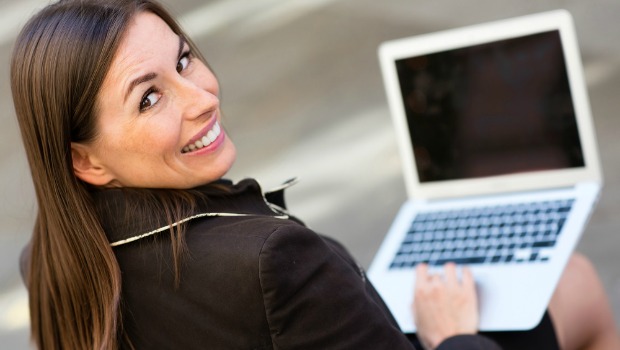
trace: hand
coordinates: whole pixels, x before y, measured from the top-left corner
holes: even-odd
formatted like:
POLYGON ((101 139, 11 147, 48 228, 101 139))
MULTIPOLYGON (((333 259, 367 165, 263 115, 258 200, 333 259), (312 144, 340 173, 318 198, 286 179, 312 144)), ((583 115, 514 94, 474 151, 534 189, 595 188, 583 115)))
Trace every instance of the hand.
POLYGON ((473 334, 477 332, 479 317, 475 287, 475 283, 470 270, 466 267, 463 268, 461 282, 457 277, 455 264, 449 263, 444 266, 445 272, 444 276, 428 274, 428 268, 427 264, 421 264, 416 267, 416 284, 414 301, 412 309, 417 329, 418 337, 426 349, 434 349, 444 340, 452 336, 460 334, 473 334))

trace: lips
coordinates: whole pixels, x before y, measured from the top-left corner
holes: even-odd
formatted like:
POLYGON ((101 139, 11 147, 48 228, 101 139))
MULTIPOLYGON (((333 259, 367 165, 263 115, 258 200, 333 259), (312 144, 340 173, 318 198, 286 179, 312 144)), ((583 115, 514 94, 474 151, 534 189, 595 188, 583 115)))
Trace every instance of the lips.
POLYGON ((198 136, 198 140, 195 141, 189 144, 182 149, 182 153, 189 153, 203 148, 208 146, 216 140, 221 133, 221 128, 219 122, 220 121, 216 121, 211 128, 207 130, 204 134, 198 136))

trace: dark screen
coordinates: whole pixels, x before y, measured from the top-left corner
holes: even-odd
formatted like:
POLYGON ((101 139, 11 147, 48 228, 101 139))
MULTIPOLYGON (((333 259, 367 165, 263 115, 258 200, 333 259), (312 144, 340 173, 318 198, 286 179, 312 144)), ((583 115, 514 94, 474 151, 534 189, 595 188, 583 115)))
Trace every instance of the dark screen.
POLYGON ((560 39, 558 30, 400 60, 396 64, 419 176, 421 182, 474 178, 507 174, 583 166, 584 162, 560 39))

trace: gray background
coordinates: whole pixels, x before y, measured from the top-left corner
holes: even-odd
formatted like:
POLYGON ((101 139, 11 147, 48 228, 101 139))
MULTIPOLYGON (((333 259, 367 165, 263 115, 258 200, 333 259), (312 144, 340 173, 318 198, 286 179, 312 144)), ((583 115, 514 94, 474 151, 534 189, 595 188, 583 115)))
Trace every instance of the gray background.
MULTIPOLYGON (((166 4, 179 18, 197 42, 219 77, 223 90, 223 107, 227 126, 238 148, 239 158, 229 177, 235 180, 248 176, 257 177, 267 188, 296 175, 301 181, 288 192, 289 208, 316 230, 340 239, 364 265, 368 266, 405 194, 397 151, 376 56, 376 49, 381 41, 558 8, 566 8, 574 15, 598 137, 605 182, 604 193, 578 248, 594 261, 609 294, 616 318, 620 320, 620 273, 617 269, 620 225, 617 212, 620 195, 620 169, 618 157, 620 122, 616 115, 620 78, 619 2, 615 0, 543 0, 537 1, 501 0, 424 1, 418 0, 222 0, 218 1, 166 0, 166 4)), ((48 2, 40 0, 0 0, 0 162, 0 349, 28 349, 27 296, 19 278, 17 261, 20 250, 29 237, 35 210, 32 187, 12 107, 8 77, 9 57, 15 35, 28 16, 48 2)))

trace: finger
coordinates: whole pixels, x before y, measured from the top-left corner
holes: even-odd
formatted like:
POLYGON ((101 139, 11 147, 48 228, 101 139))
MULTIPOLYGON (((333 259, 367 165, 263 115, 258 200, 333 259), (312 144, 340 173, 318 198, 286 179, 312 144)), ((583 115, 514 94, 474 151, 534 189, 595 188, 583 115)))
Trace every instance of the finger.
POLYGON ((454 263, 450 262, 444 265, 445 275, 445 280, 448 286, 457 286, 459 283, 458 276, 457 278, 456 266, 454 263))
POLYGON ((467 287, 470 287, 474 285, 474 280, 473 276, 469 267, 465 266, 464 266, 462 270, 462 284, 467 287))
POLYGON ((443 283, 443 278, 441 275, 437 274, 430 274, 428 277, 428 283, 431 284, 439 284, 443 283))
POLYGON ((416 269, 416 284, 423 284, 427 283, 429 279, 428 270, 428 265, 423 263, 417 265, 415 271, 416 269))

